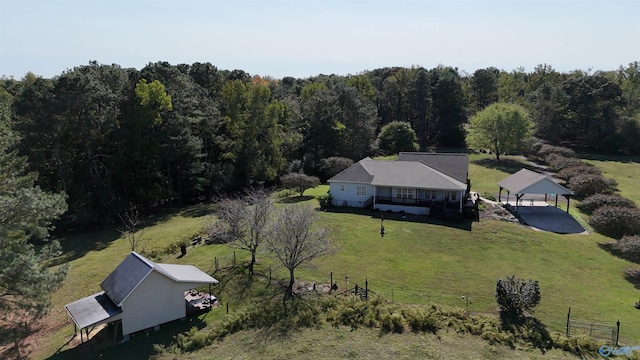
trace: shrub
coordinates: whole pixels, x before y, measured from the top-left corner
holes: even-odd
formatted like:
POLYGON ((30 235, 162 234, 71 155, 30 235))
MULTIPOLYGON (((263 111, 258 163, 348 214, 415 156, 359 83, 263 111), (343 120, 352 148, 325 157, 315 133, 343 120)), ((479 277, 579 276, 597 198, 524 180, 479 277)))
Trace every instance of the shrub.
POLYGON ((574 177, 578 175, 585 174, 602 175, 601 170, 594 166, 590 164, 585 163, 581 163, 581 164, 561 169, 556 175, 557 178, 567 181, 574 177))
POLYGON ((598 175, 590 174, 583 174, 572 177, 567 184, 567 187, 574 192, 575 196, 579 198, 585 198, 592 195, 600 193, 601 194, 612 194, 616 189, 617 184, 615 180, 598 175))
POLYGON ((613 248, 621 253, 626 258, 634 260, 640 260, 640 236, 636 235, 626 235, 621 238, 613 247, 613 248))
POLYGON ((550 154, 544 158, 546 163, 548 164, 551 169, 555 171, 559 171, 563 169, 584 164, 582 161, 575 158, 571 158, 567 157, 557 154, 550 154))
POLYGON ((565 147, 555 146, 547 144, 536 145, 537 153, 540 158, 545 158, 550 155, 553 154, 568 158, 575 158, 576 155, 574 150, 565 147))
POLYGON ((525 317, 526 313, 531 313, 533 309, 540 301, 541 297, 538 282, 530 279, 525 281, 513 275, 508 277, 504 280, 501 278, 497 280, 496 285, 495 297, 502 313, 507 315, 511 315, 521 319, 525 317))
POLYGON ((332 196, 329 192, 325 194, 317 196, 317 198, 321 210, 327 210, 331 207, 332 201, 332 196))
POLYGON ((589 219, 589 224, 599 233, 616 239, 620 239, 625 235, 633 235, 640 234, 640 209, 614 206, 604 206, 595 210, 589 219))
POLYGON ((497 201, 497 199, 493 194, 486 192, 482 194, 482 197, 488 200, 495 201, 497 201))
POLYGON ((606 206, 631 207, 636 207, 635 203, 628 199, 616 194, 595 194, 584 199, 580 204, 576 205, 579 209, 589 214, 601 207, 606 206))
POLYGON ((310 176, 302 173, 289 173, 279 178, 284 188, 294 189, 298 192, 300 196, 303 196, 304 191, 310 188, 314 188, 320 184, 320 182, 318 178, 314 176, 310 176))

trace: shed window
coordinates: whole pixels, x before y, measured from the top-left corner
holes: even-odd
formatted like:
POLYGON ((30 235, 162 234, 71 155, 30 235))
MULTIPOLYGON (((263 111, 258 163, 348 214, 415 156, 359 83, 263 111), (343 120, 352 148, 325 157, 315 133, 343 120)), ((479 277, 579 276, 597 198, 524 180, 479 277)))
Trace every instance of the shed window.
POLYGON ((341 191, 344 191, 344 185, 341 185, 341 191))

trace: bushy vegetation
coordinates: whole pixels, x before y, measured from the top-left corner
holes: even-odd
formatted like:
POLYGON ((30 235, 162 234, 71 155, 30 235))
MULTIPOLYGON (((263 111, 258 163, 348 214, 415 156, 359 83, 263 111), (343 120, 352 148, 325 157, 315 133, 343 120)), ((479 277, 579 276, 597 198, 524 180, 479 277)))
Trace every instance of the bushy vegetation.
POLYGON ((363 301, 355 296, 337 297, 306 298, 290 303, 286 317, 282 302, 273 302, 234 313, 228 315, 213 326, 200 330, 195 329, 176 336, 169 347, 155 346, 154 350, 158 353, 172 353, 178 355, 209 346, 231 334, 250 329, 267 329, 271 333, 285 334, 298 328, 319 328, 326 325, 335 327, 346 326, 355 331, 361 327, 380 329, 381 335, 389 333, 401 334, 410 331, 416 333, 424 332, 435 333, 444 330, 478 336, 492 344, 499 344, 511 347, 533 348, 545 351, 552 348, 558 348, 577 354, 584 354, 602 346, 596 341, 583 337, 565 338, 558 335, 551 335, 543 324, 533 318, 513 323, 500 321, 492 316, 470 314, 461 309, 437 305, 421 306, 412 306, 388 303, 382 297, 374 296, 368 301, 363 301))
POLYGON ((326 210, 330 208, 332 203, 332 195, 329 193, 325 193, 327 194, 323 194, 316 197, 319 203, 319 206, 321 210, 326 210))
POLYGON ((636 207, 635 203, 630 200, 623 197, 617 194, 595 194, 588 197, 576 206, 585 213, 590 214, 597 209, 604 206, 629 207, 636 207))
POLYGON ((640 235, 625 235, 613 245, 613 248, 618 251, 626 258, 636 261, 640 260, 640 235))
POLYGON ((580 175, 577 175, 571 178, 567 183, 567 187, 574 192, 574 195, 578 198, 584 198, 596 194, 613 194, 616 190, 617 184, 615 180, 598 175, 590 174, 584 174, 580 175))
POLYGON ((559 171, 566 168, 582 165, 584 163, 580 160, 575 158, 566 157, 558 154, 552 153, 544 158, 550 169, 555 171, 559 171))
POLYGON ((586 174, 598 175, 602 175, 602 171, 595 166, 582 162, 580 164, 572 166, 559 170, 555 176, 556 177, 563 180, 568 181, 575 176, 586 174))
POLYGON ((594 229, 596 231, 602 234, 616 239, 620 239, 626 235, 633 235, 640 234, 640 209, 636 208, 621 207, 615 206, 604 206, 595 210, 589 219, 589 223, 594 229))
POLYGON ((303 173, 288 173, 290 174, 283 175, 280 179, 283 187, 296 190, 298 192, 299 196, 303 196, 304 191, 308 189, 313 188, 319 185, 320 181, 318 177, 312 176, 307 175, 303 173))
POLYGON ((506 276, 506 280, 501 278, 497 280, 496 285, 495 297, 502 313, 522 319, 529 313, 533 312, 533 308, 539 304, 541 297, 538 282, 531 279, 526 280, 518 278, 514 275, 506 276))
POLYGON ((544 159, 550 155, 555 154, 567 158, 575 158, 576 156, 575 151, 569 148, 541 143, 537 143, 535 147, 537 150, 537 154, 539 158, 544 159))

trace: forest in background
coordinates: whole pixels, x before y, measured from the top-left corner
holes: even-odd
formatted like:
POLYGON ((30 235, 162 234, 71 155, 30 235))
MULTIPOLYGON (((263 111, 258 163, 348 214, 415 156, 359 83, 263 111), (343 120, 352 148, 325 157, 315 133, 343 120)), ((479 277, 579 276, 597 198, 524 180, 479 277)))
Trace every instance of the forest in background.
POLYGON ((355 75, 322 75, 301 79, 286 77, 281 79, 253 76, 241 70, 222 70, 209 63, 171 65, 165 62, 150 63, 141 70, 93 62, 67 71, 49 80, 29 73, 22 79, 0 78, 0 103, 11 108, 8 116, 2 117, 20 137, 18 152, 28 158, 31 170, 38 174, 37 184, 46 191, 66 194, 69 207, 60 224, 64 230, 115 222, 118 214, 131 205, 147 209, 167 203, 189 203, 237 191, 250 186, 272 186, 284 174, 301 171, 325 180, 335 169, 331 166, 380 154, 377 138, 383 126, 394 121, 408 122, 415 132, 420 150, 449 149, 466 149, 465 138, 468 118, 495 102, 516 103, 527 109, 536 125, 536 137, 551 144, 570 147, 583 152, 640 155, 640 62, 636 61, 616 70, 560 73, 548 65, 539 65, 530 73, 521 69, 506 71, 490 67, 467 74, 451 67, 380 68, 355 75))

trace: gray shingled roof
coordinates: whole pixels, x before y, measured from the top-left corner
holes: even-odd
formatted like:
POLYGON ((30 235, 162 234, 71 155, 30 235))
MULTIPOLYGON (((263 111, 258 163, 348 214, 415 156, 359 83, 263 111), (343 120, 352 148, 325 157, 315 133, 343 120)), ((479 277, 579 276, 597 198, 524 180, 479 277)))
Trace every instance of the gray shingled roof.
POLYGON ((329 180, 329 182, 334 181, 344 182, 363 183, 370 183, 373 179, 373 175, 368 172, 362 165, 361 162, 367 160, 372 160, 368 157, 359 162, 352 165, 346 169, 336 175, 329 180))
POLYGON ((498 183, 498 185, 512 193, 519 194, 549 194, 572 195, 573 192, 554 181, 551 177, 526 169, 522 169, 498 183))
POLYGON ((445 190, 462 190, 466 189, 466 184, 459 181, 450 176, 431 168, 420 162, 414 161, 399 161, 373 160, 369 158, 365 158, 339 174, 330 179, 329 182, 343 182, 366 183, 376 186, 389 186, 404 187, 425 188, 445 190))
POLYGON ((457 180, 466 184, 468 177, 468 172, 469 156, 465 153, 438 153, 416 152, 400 152, 398 158, 399 161, 417 161, 454 178, 457 180))
POLYGON ((114 304, 108 296, 102 291, 66 305, 65 306, 69 314, 80 329, 82 329, 99 323, 112 317, 113 316, 122 312, 120 308, 114 304))

